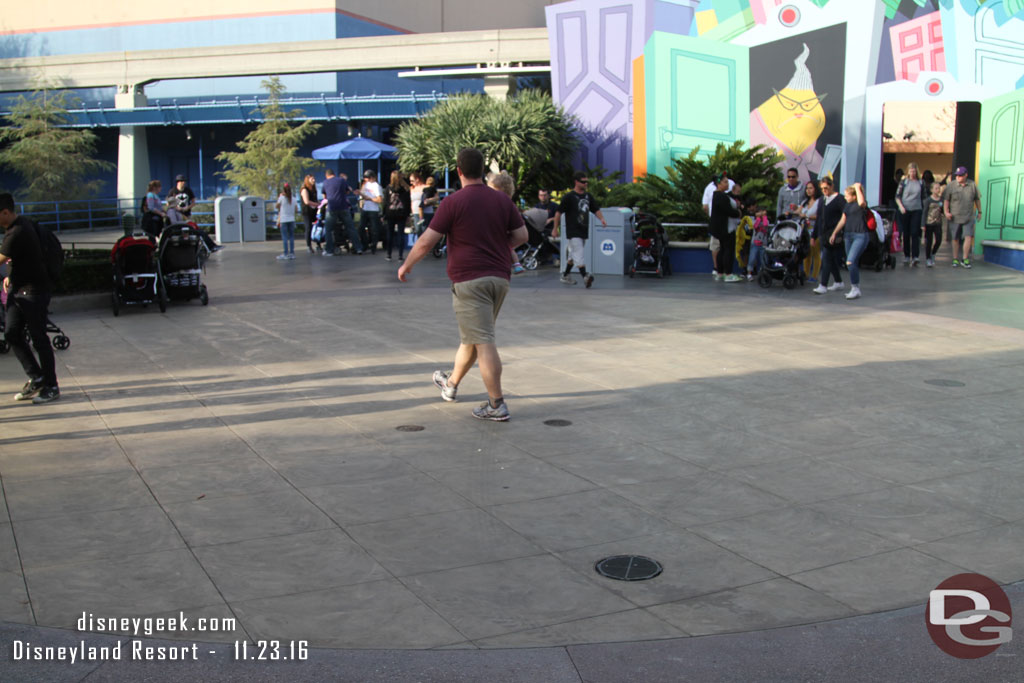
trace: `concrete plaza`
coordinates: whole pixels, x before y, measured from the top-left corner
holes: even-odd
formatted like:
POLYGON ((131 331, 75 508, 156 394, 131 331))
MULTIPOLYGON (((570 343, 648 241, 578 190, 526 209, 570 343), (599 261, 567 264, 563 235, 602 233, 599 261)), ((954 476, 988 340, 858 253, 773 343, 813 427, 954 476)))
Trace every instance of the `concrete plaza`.
MULTIPOLYGON (((1024 275, 979 263, 972 271, 940 266, 863 274, 864 299, 711 281, 709 276, 682 275, 660 280, 599 276, 593 290, 561 285, 553 267, 515 277, 498 326, 510 423, 475 421, 469 410, 486 397, 476 369, 460 387, 458 403, 443 403, 429 375, 450 366, 457 338, 443 262, 428 257, 402 285, 382 254, 275 261, 277 243, 233 245, 208 262, 209 306, 177 302, 163 315, 153 306, 112 315, 102 296, 55 301, 52 316, 73 342, 57 355, 62 399, 45 407, 9 401, 25 379, 13 356, 0 357, 0 482, 0 616, 8 680, 138 680, 141 674, 197 680, 253 680, 253 664, 230 662, 234 640, 308 640, 312 658, 262 670, 267 680, 558 680, 848 680, 899 667, 988 680, 1011 679, 1017 640, 983 661, 955 661, 929 642, 921 614, 930 589, 952 575, 970 570, 1007 585, 1024 579, 1024 424, 1024 275), (178 615, 235 619, 234 629, 153 636, 212 644, 216 653, 193 665, 10 662, 13 637, 43 645, 82 640, 75 624, 84 611, 97 617, 178 615), (595 561, 618 554, 640 554, 660 561, 665 572, 650 581, 616 582, 594 572, 595 561)), ((1019 608, 1024 590, 1008 589, 1019 608)))

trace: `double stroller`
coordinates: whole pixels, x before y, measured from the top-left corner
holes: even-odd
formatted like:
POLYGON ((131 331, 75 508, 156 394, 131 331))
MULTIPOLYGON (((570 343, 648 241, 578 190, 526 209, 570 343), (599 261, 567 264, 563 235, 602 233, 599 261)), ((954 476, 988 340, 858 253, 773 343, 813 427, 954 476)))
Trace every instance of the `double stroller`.
POLYGON ((127 305, 147 305, 154 302, 158 303, 161 312, 165 312, 169 298, 159 275, 159 269, 155 258, 156 242, 147 235, 127 235, 118 240, 111 252, 111 259, 113 274, 113 289, 111 299, 113 315, 118 317, 120 308, 127 305))
POLYGON ((520 262, 526 270, 535 270, 539 264, 546 261, 552 257, 558 258, 558 251, 549 239, 550 230, 546 225, 548 215, 545 209, 529 209, 523 213, 524 223, 528 232, 528 240, 520 256, 520 262))
POLYGON ((868 231, 869 237, 868 244, 861 256, 859 265, 863 268, 873 268, 876 272, 880 272, 886 267, 896 269, 897 259, 892 249, 893 241, 893 232, 895 228, 895 215, 893 210, 885 207, 874 207, 871 211, 874 215, 876 229, 868 231))
POLYGON ((761 262, 757 265, 759 269, 758 284, 764 288, 771 287, 773 280, 781 280, 785 289, 794 289, 798 284, 803 285, 806 277, 800 272, 800 264, 808 255, 810 248, 810 240, 808 232, 797 222, 792 220, 781 220, 775 224, 769 234, 768 241, 761 255, 761 262))
POLYGON ((208 252, 198 228, 192 224, 186 223, 171 224, 161 232, 157 250, 157 271, 160 281, 160 286, 169 300, 191 300, 198 297, 204 307, 209 301, 207 288, 202 282, 203 265, 208 252))
POLYGON ((671 273, 671 265, 668 257, 666 233, 659 221, 652 214, 638 213, 635 217, 632 236, 634 245, 634 259, 629 271, 629 275, 632 279, 636 274, 653 274, 660 278, 671 273))

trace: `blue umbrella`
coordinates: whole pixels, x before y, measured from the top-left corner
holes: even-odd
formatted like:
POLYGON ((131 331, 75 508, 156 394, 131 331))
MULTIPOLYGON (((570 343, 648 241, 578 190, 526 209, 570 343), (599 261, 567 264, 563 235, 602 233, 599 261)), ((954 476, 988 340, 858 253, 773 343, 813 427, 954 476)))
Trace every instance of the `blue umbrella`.
POLYGON ((395 147, 366 138, 358 137, 349 140, 317 149, 312 152, 312 158, 319 160, 358 160, 359 176, 363 174, 363 160, 378 159, 378 176, 380 176, 380 158, 395 159, 397 150, 395 147))

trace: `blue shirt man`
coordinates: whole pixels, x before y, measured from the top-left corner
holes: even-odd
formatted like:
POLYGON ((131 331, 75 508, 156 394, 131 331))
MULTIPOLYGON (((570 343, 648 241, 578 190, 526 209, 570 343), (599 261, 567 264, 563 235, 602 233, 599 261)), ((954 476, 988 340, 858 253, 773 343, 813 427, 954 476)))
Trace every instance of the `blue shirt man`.
MULTIPOLYGON (((351 243, 350 250, 357 254, 362 253, 349 209, 348 197, 352 191, 346 180, 336 176, 332 169, 326 169, 325 174, 325 180, 322 187, 323 193, 327 201, 327 212, 325 221, 326 245, 323 256, 334 256, 336 237, 335 232, 339 219, 345 225, 346 233, 351 243)), ((345 240, 341 235, 339 241, 345 240)))

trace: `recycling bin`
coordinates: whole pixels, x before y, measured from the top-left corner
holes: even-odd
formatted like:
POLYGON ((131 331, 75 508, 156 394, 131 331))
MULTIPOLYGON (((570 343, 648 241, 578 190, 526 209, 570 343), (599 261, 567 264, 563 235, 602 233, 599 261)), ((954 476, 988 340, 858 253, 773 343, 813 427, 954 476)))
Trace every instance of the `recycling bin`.
POLYGON ((216 241, 221 244, 241 242, 242 237, 242 214, 240 201, 234 197, 219 197, 214 201, 215 229, 216 241))

